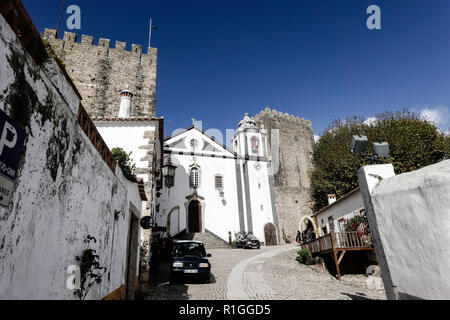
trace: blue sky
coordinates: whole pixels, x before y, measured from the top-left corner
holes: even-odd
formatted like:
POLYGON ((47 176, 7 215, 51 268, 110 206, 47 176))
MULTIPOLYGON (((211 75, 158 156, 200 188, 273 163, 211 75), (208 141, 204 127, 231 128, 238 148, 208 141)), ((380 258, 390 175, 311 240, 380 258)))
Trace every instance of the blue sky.
MULTIPOLYGON (((190 125, 192 116, 203 121, 203 128, 234 129, 245 112, 254 115, 265 108, 269 107, 311 120, 315 134, 320 134, 334 119, 354 115, 359 115, 369 118, 380 112, 400 110, 406 108, 423 114, 446 130, 450 127, 450 1, 446 0, 369 0, 303 0, 289 1, 241 0, 125 1, 85 1, 65 0, 66 7, 73 4, 80 6, 82 14, 81 29, 78 34, 93 35, 97 42, 100 37, 148 46, 148 21, 150 16, 157 27, 152 36, 152 47, 158 47, 157 102, 157 115, 165 117, 166 134, 190 125), (366 26, 366 8, 374 3, 381 8, 381 30, 368 30, 366 26)), ((61 0, 22 0, 39 31, 56 26, 61 0)), ((66 13, 62 20, 65 28, 66 13)))

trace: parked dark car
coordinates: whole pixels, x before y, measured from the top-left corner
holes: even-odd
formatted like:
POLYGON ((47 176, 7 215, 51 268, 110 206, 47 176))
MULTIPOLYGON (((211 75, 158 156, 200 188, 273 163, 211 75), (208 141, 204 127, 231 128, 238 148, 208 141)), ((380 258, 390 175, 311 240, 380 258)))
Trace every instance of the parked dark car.
POLYGON ((208 259, 212 254, 207 254, 203 243, 199 241, 187 240, 179 240, 173 242, 173 250, 171 255, 170 270, 172 283, 177 281, 186 276, 197 278, 204 281, 209 282, 211 270, 211 265, 208 259))
POLYGON ((260 243, 256 236, 255 237, 252 233, 248 233, 246 234, 239 234, 236 240, 236 247, 238 248, 242 248, 246 249, 251 248, 255 248, 260 249, 261 244, 260 243))

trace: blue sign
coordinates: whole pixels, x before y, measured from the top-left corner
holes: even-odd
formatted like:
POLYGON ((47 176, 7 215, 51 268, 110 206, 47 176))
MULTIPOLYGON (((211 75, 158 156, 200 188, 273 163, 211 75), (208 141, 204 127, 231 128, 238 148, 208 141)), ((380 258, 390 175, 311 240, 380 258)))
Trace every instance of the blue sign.
POLYGON ((12 182, 14 182, 17 176, 17 171, 21 157, 23 148, 25 143, 26 135, 25 131, 12 121, 10 117, 2 110, 0 110, 0 175, 7 178, 12 182))

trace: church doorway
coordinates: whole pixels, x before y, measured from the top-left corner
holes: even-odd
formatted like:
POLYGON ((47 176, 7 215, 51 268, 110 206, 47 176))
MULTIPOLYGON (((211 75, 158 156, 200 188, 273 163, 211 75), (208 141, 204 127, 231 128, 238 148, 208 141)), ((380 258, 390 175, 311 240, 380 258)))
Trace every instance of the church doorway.
POLYGON ((189 202, 188 211, 188 229, 189 233, 201 232, 202 228, 201 227, 202 220, 201 222, 201 205, 199 201, 197 200, 193 200, 189 202))
POLYGON ((276 246, 277 244, 277 238, 276 229, 275 225, 271 223, 267 223, 264 228, 265 242, 266 246, 276 246))

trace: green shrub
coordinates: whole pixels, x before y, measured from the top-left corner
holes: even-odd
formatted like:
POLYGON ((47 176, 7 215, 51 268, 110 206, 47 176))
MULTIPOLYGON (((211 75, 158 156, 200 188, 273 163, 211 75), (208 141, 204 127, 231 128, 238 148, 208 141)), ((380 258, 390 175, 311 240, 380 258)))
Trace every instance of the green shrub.
POLYGON ((126 153, 122 148, 113 148, 111 151, 120 168, 121 168, 124 175, 128 180, 132 180, 132 182, 135 178, 135 173, 136 167, 134 163, 133 165, 131 158, 130 159, 131 151, 130 153, 126 153))
POLYGON ((308 249, 302 249, 298 251, 297 250, 297 255, 298 255, 296 259, 301 263, 305 264, 308 260, 312 258, 312 255, 308 249))

